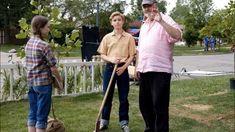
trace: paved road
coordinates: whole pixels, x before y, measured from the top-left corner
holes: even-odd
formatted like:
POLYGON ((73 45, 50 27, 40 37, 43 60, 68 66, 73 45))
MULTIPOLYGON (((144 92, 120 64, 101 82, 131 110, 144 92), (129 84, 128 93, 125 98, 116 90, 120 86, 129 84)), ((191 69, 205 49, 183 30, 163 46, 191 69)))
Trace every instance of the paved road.
MULTIPOLYGON (((198 56, 174 56, 174 73, 178 73, 183 69, 181 68, 186 68, 187 71, 201 70, 202 71, 212 71, 229 72, 233 72, 234 60, 235 60, 233 52, 229 54, 217 55, 198 56)), ((1 58, 0 62, 2 63, 0 64, 7 63, 8 63, 9 58, 8 55, 10 54, 6 53, 0 52, 1 58)), ((172 80, 190 79, 190 77, 188 76, 172 76, 172 80)), ((79 59, 70 59, 62 60, 60 61, 65 61, 70 62, 68 61, 77 62, 82 60, 78 58, 79 59)), ((13 54, 13 61, 19 61, 20 59, 15 56, 17 55, 13 54)), ((3 80, 0 80, 0 86, 2 81, 3 80)))
POLYGON ((195 70, 212 71, 230 72, 233 72, 234 60, 235 60, 233 52, 229 54, 217 55, 195 56, 174 56, 174 72, 179 72, 183 67, 187 69, 188 71, 195 70))
MULTIPOLYGON (((178 73, 184 68, 188 71, 194 71, 196 70, 214 72, 233 72, 234 60, 235 60, 233 52, 229 54, 217 55, 191 56, 174 56, 174 73, 178 73)), ((172 76, 172 80, 190 79, 192 77, 186 76, 172 76)))

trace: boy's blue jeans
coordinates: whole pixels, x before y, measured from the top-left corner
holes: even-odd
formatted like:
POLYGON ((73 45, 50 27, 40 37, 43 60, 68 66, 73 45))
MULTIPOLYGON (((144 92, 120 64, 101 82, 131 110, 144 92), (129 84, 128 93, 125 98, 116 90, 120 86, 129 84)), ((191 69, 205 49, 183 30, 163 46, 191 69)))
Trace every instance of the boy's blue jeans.
MULTIPOLYGON (((108 122, 110 118, 110 116, 112 105, 113 96, 115 87, 115 84, 117 81, 118 93, 120 105, 119 108, 119 120, 122 126, 128 124, 129 116, 128 117, 129 105, 128 99, 129 87, 129 76, 127 68, 120 76, 115 75, 113 79, 107 99, 102 112, 102 119, 107 121, 108 122)), ((106 91, 112 74, 114 66, 114 64, 108 63, 105 68, 104 74, 103 85, 103 89, 104 95, 106 91)), ((122 66, 124 64, 119 64, 118 67, 122 66)), ((107 122, 106 125, 108 124, 107 122)))
POLYGON ((41 86, 30 86, 29 89, 28 93, 29 105, 28 122, 28 126, 34 127, 40 129, 44 129, 47 127, 47 123, 48 115, 50 111, 51 104, 52 86, 50 83, 49 85, 41 86))

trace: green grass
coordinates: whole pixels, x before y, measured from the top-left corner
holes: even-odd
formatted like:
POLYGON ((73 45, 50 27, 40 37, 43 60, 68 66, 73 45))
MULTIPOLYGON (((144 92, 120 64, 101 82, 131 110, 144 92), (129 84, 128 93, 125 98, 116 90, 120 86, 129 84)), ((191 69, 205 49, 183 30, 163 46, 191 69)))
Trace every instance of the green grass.
MULTIPOLYGON (((171 87, 170 117, 170 131, 173 132, 232 132, 235 130, 234 126, 235 120, 234 105, 234 99, 235 91, 231 91, 229 88, 229 79, 232 76, 223 76, 221 77, 209 77, 187 80, 173 81, 171 87), (185 107, 185 105, 198 105, 198 108, 202 106, 210 106, 210 109, 194 109, 193 107, 185 107)), ((95 122, 102 99, 102 93, 96 93, 94 94, 84 95, 76 97, 54 97, 53 99, 56 116, 63 121, 66 127, 66 132, 91 132, 94 128, 95 122)), ((1 122, 0 131, 3 132, 26 132, 26 125, 28 106, 27 100, 23 100, 21 101, 1 103, 0 110, 0 124, 1 122)), ((130 117, 130 123, 129 125, 132 132, 142 132, 144 128, 144 123, 141 115, 139 111, 138 100, 138 86, 131 86, 129 95, 130 107, 129 115, 130 117)), ((113 107, 111 115, 111 120, 108 132, 119 132, 121 131, 118 124, 118 105, 119 105, 117 93, 116 91, 113 102, 113 107)))
MULTIPOLYGON (((198 46, 186 47, 188 46, 175 46, 174 51, 174 56, 180 56, 197 55, 208 55, 221 54, 230 53, 230 47, 232 46, 228 45, 224 44, 225 45, 221 45, 221 46, 217 51, 213 52, 210 51, 206 52, 203 51, 204 47, 198 46)), ((22 45, 5 44, 1 45, 0 46, 1 52, 8 52, 9 50, 14 48, 15 49, 18 51, 22 45)), ((67 57, 81 57, 81 48, 76 48, 71 51, 67 57)), ((62 50, 61 52, 63 52, 62 50)))
MULTIPOLYGON (((64 57, 81 57, 82 56, 81 49, 82 48, 73 48, 69 53, 69 54, 64 57)), ((62 49, 60 52, 63 53, 62 49)))
POLYGON ((24 45, 22 43, 22 45, 8 44, 0 44, 0 48, 1 52, 7 52, 12 49, 14 49, 18 51, 19 49, 20 51, 20 47, 24 45))
POLYGON ((230 50, 230 45, 228 45, 224 44, 226 45, 221 45, 219 49, 218 49, 214 52, 210 51, 210 48, 209 51, 205 52, 204 49, 204 47, 198 46, 186 47, 188 46, 175 46, 174 49, 174 56, 181 56, 196 55, 209 55, 220 54, 231 53, 230 50))
MULTIPOLYGON (((1 44, 0 46, 1 52, 7 52, 12 49, 14 49, 18 51, 20 50, 20 49, 23 45, 24 44, 20 45, 8 44, 1 44)), ((65 57, 81 57, 81 48, 74 48, 76 49, 72 49, 70 53, 69 51, 69 55, 65 57)), ((59 52, 64 52, 62 50, 59 52)))

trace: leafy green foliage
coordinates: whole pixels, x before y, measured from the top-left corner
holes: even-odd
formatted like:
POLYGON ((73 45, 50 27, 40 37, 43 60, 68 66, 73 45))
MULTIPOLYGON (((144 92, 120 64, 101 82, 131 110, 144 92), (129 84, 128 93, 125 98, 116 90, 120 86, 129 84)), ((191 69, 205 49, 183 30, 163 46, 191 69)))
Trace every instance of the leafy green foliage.
MULTIPOLYGON (((31 0, 31 5, 35 7, 35 10, 31 13, 33 13, 36 15, 43 15, 49 18, 51 29, 49 38, 47 40, 54 52, 55 52, 58 59, 59 61, 59 58, 65 56, 69 56, 69 53, 72 49, 77 48, 81 46, 81 41, 77 38, 79 38, 79 30, 76 29, 74 30, 70 33, 63 35, 64 34, 60 31, 63 26, 64 20, 60 18, 60 10, 58 7, 54 7, 49 5, 46 5, 42 6, 40 2, 39 4, 37 1, 31 0), (60 37, 64 37, 63 42, 61 40, 59 44, 56 40, 57 39, 62 38, 60 37), (61 52, 61 49, 63 49, 63 52, 61 52)), ((21 18, 23 19, 19 20, 19 25, 21 29, 19 34, 16 35, 17 38, 22 39, 31 36, 30 28, 30 24, 28 24, 25 18, 21 18)), ((23 48, 21 51, 19 51, 17 55, 23 58, 25 54, 21 52, 24 52, 23 48)))
POLYGON ((96 66, 95 67, 95 76, 94 74, 95 80, 95 87, 100 85, 101 83, 102 85, 103 71, 104 67, 103 66, 105 65, 98 65, 96 66))
POLYGON ((22 17, 28 18, 27 19, 32 17, 32 13, 30 12, 34 9, 30 6, 30 0, 0 0, 0 29, 4 28, 5 29, 9 29, 13 27, 17 27, 18 23, 18 20, 22 17))
POLYGON ((142 0, 136 0, 138 1, 132 0, 131 1, 132 8, 131 6, 132 10, 132 12, 133 13, 129 14, 129 16, 132 20, 133 21, 137 19, 138 17, 143 16, 142 6, 141 2, 142 4, 142 0))
POLYGON ((170 15, 173 19, 174 20, 180 24, 184 24, 187 17, 190 16, 190 7, 186 4, 179 0, 177 0, 176 7, 174 7, 170 13, 170 15))
POLYGON ((200 30, 200 36, 201 38, 207 35, 207 36, 211 36, 212 35, 219 38, 222 38, 223 36, 222 32, 219 31, 223 31, 223 24, 221 23, 224 19, 225 14, 224 10, 218 10, 220 11, 215 11, 213 15, 209 18, 208 23, 207 25, 200 30))
POLYGON ((214 12, 212 16, 210 17, 207 25, 200 30, 200 36, 211 35, 218 37, 216 38, 221 38, 231 44, 235 44, 235 7, 235 2, 231 0, 226 8, 226 9, 219 10, 214 12))
POLYGON ((224 27, 222 28, 224 28, 223 32, 227 39, 228 39, 228 43, 230 43, 235 44, 235 2, 234 0, 230 0, 230 1, 226 9, 226 15, 223 22, 224 22, 224 27))
MULTIPOLYGON (((15 99, 19 99, 26 94, 27 89, 26 72, 24 68, 19 65, 17 65, 17 70, 13 71, 16 72, 13 76, 14 76, 14 80, 12 85, 13 89, 13 98, 15 99)), ((3 101, 8 99, 10 94, 10 76, 9 72, 6 71, 8 70, 2 70, 4 71, 0 73, 0 76, 4 77, 3 78, 3 84, 1 88, 2 90, 3 88, 2 99, 3 101)))
POLYGON ((212 11, 213 4, 212 0, 191 0, 190 3, 191 14, 192 14, 195 19, 195 24, 194 26, 200 30, 203 26, 204 27, 207 22, 208 18, 209 18, 212 11))
POLYGON ((24 39, 25 38, 30 37, 30 25, 28 24, 27 23, 25 18, 21 18, 19 21, 19 25, 21 28, 20 33, 16 35, 16 38, 20 39, 24 39))
POLYGON ((14 81, 13 86, 13 90, 15 99, 19 99, 26 94, 27 89, 28 91, 27 85, 26 70, 24 67, 20 67, 20 65, 17 66, 18 74, 19 75, 14 81))
POLYGON ((200 35, 199 31, 207 24, 208 19, 210 16, 212 10, 213 4, 212 0, 195 0, 187 1, 177 0, 176 7, 172 10, 171 15, 173 19, 180 24, 182 24, 184 27, 184 31, 183 38, 186 42, 188 46, 196 44, 196 43, 198 40, 202 40, 202 36, 198 36, 200 35))
POLYGON ((157 1, 157 6, 160 12, 165 13, 167 12, 166 6, 167 4, 168 3, 164 0, 159 0, 161 1, 157 1))
POLYGON ((0 73, 3 74, 0 76, 3 76, 3 83, 2 90, 3 88, 2 99, 5 100, 6 100, 10 92, 10 76, 5 69, 4 71, 0 73))
MULTIPOLYGON (((67 84, 68 94, 82 92, 88 92, 92 91, 92 81, 91 66, 83 66, 79 67, 66 67, 67 73, 67 84)), ((94 68, 94 88, 96 88, 96 89, 101 87, 103 74, 103 65, 101 64, 99 65, 95 65, 94 68)), ((62 73, 62 76, 64 76, 64 73, 62 73)))
MULTIPOLYGON (((92 0, 85 0, 87 1, 81 0, 75 0, 73 1, 69 0, 65 0, 65 7, 68 13, 75 18, 76 23, 80 25, 95 25, 96 23, 97 4, 98 4, 96 1, 92 0)), ((124 7, 125 7, 124 3, 119 1, 115 3, 113 3, 110 1, 104 0, 100 0, 99 2, 99 26, 101 30, 105 32, 103 33, 102 31, 102 35, 112 31, 113 28, 112 27, 109 20, 109 16, 110 16, 112 12, 117 11, 124 12, 124 7)))
MULTIPOLYGON (((143 16, 142 3, 141 5, 142 1, 143 0, 131 0, 132 10, 130 14, 128 14, 128 17, 130 17, 131 21, 134 21, 138 18, 142 16, 143 16)), ((166 8, 167 2, 164 0, 161 0, 157 1, 157 6, 160 12, 165 13, 166 13, 167 9, 166 8)))
POLYGON ((87 91, 91 91, 91 90, 92 86, 91 88, 92 83, 91 79, 92 81, 91 76, 92 78, 91 73, 91 69, 90 68, 92 67, 84 67, 84 70, 83 75, 84 73, 86 77, 85 84, 85 88, 84 89, 87 93, 87 91))
POLYGON ((189 47, 196 44, 196 43, 198 39, 199 33, 192 29, 186 29, 186 30, 183 35, 183 37, 185 40, 188 47, 189 47))

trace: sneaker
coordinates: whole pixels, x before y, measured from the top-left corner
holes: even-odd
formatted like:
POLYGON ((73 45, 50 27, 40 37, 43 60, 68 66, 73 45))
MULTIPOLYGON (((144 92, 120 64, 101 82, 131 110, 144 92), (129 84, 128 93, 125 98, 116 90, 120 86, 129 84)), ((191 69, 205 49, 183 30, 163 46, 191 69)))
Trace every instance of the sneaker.
POLYGON ((104 119, 101 119, 100 122, 100 126, 99 130, 102 131, 106 130, 107 128, 108 130, 109 121, 104 119))
POLYGON ((126 125, 125 124, 122 128, 123 132, 130 132, 129 127, 126 125))
POLYGON ((100 124, 100 128, 99 129, 100 131, 104 131, 104 130, 108 129, 108 126, 106 125, 100 124))

